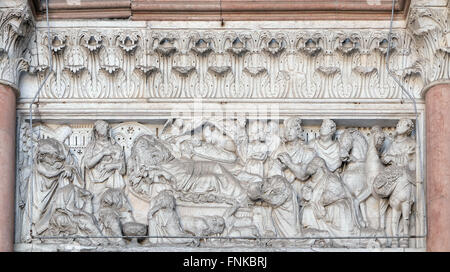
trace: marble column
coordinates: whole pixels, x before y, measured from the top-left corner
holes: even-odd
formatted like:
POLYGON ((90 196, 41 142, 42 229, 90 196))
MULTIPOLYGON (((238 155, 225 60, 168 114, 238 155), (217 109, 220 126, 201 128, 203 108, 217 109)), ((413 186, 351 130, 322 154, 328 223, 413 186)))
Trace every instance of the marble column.
POLYGON ((429 88, 425 94, 426 106, 426 135, 427 139, 426 152, 426 163, 427 205, 427 214, 428 226, 427 251, 450 251, 450 81, 444 83, 435 85, 429 88))
POLYGON ((9 251, 13 251, 14 221, 15 171, 15 133, 16 105, 16 96, 14 90, 10 87, 6 85, 0 84, 0 252, 9 251))

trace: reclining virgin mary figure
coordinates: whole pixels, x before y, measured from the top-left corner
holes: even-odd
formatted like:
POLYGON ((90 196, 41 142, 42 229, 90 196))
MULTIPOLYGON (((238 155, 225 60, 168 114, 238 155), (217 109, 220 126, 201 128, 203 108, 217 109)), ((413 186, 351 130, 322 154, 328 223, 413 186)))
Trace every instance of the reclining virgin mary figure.
POLYGON ((246 190, 242 187, 237 179, 223 166, 219 163, 212 161, 195 161, 191 160, 177 159, 171 154, 170 150, 155 137, 151 135, 143 135, 135 139, 129 161, 130 177, 130 183, 132 187, 143 187, 148 186, 155 182, 159 183, 167 181, 175 191, 183 193, 191 193, 201 195, 207 195, 209 199, 222 200, 227 203, 232 204, 234 208, 229 211, 231 215, 239 207, 246 203, 247 197, 246 190))

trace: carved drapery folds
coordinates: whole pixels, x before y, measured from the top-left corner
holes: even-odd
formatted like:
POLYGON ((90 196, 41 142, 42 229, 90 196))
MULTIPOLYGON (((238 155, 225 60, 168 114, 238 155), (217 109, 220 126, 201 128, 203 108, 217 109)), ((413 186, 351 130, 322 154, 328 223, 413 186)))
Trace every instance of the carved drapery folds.
POLYGON ((18 91, 18 87, 20 74, 24 71, 28 71, 29 65, 29 54, 27 54, 27 49, 28 45, 34 25, 32 19, 30 10, 25 6, 15 8, 2 8, 0 11, 0 83, 6 84, 18 91))
POLYGON ((415 125, 410 119, 401 119, 395 128, 378 126, 355 128, 336 127, 335 121, 324 119, 320 126, 304 130, 301 117, 293 117, 280 122, 272 120, 223 119, 205 118, 201 120, 183 119, 168 120, 164 127, 131 122, 112 125, 104 121, 70 127, 65 125, 38 125, 34 128, 41 132, 40 139, 29 139, 27 126, 21 126, 22 140, 20 146, 26 152, 32 140, 35 146, 34 159, 25 152, 20 160, 19 183, 21 190, 21 242, 72 243, 73 239, 55 241, 52 236, 86 236, 75 240, 79 245, 131 245, 125 236, 153 236, 132 242, 131 246, 162 245, 248 246, 289 247, 415 247, 414 241, 406 237, 415 234, 423 222, 422 209, 417 206, 416 171, 416 139, 411 135, 415 125), (29 171, 30 160, 34 161, 33 173, 29 171), (378 239, 387 235, 402 238, 378 239), (236 237, 236 239, 214 239, 218 237, 236 237), (257 237, 270 238, 263 243, 257 237), (345 238, 328 240, 322 237, 345 238), (290 240, 282 240, 276 238, 299 238, 290 240), (33 237, 29 236, 31 227, 33 237))
MULTIPOLYGON (((64 98, 105 98, 109 99, 128 98, 138 99, 167 98, 310 98, 354 99, 375 98, 385 99, 402 97, 401 90, 389 76, 386 70, 386 58, 388 31, 374 30, 323 30, 319 31, 269 30, 225 30, 221 29, 202 31, 172 29, 148 30, 136 28, 132 30, 107 28, 81 30, 68 28, 52 30, 52 53, 54 57, 54 72, 43 91, 41 99, 64 98)), ((421 63, 411 61, 411 36, 404 31, 396 29, 393 34, 390 62, 390 67, 408 84, 417 97, 425 82, 414 78, 422 72, 413 69, 421 63)), ((48 59, 48 52, 39 49, 46 48, 48 41, 46 31, 38 31, 37 45, 43 59, 48 59)))

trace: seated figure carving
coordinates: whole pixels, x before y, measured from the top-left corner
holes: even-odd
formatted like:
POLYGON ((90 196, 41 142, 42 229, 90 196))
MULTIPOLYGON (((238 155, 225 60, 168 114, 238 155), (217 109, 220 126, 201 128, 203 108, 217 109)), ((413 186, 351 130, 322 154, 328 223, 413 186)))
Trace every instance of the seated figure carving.
POLYGON ((50 219, 46 231, 42 233, 43 235, 58 236, 84 236, 87 238, 73 238, 79 243, 85 245, 93 245, 108 244, 110 240, 99 238, 99 237, 103 236, 92 213, 92 201, 93 195, 88 191, 73 184, 68 184, 61 188, 58 188, 53 199, 52 199, 48 215, 50 219))
POLYGON ((69 126, 64 126, 59 136, 62 141, 52 138, 42 139, 38 140, 34 158, 34 166, 31 180, 29 182, 27 188, 23 225, 22 236, 23 241, 30 241, 30 226, 34 235, 39 235, 48 229, 51 215, 52 209, 50 204, 58 189, 72 183, 82 187, 83 182, 80 176, 79 170, 69 149, 63 142, 72 132, 69 126))

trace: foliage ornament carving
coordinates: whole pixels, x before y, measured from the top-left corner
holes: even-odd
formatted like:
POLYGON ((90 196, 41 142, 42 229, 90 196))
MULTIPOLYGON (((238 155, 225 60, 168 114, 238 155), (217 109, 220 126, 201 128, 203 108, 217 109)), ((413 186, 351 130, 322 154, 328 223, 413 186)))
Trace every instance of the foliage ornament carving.
POLYGON ((420 73, 426 85, 437 80, 450 78, 450 72, 448 64, 450 60, 448 46, 449 48, 449 21, 448 23, 449 10, 449 6, 438 7, 428 6, 418 3, 411 8, 408 19, 407 24, 408 29, 414 40, 414 47, 417 52, 416 62, 409 69, 408 73, 420 73))
POLYGON ((3 8, 0 12, 0 82, 9 85, 18 91, 19 78, 22 72, 28 71, 30 60, 25 58, 30 55, 27 52, 28 43, 31 37, 31 33, 34 28, 31 12, 25 4, 24 6, 16 8, 3 8))
MULTIPOLYGON (((329 30, 323 31, 269 30, 238 31, 218 30, 149 30, 141 29, 113 31, 106 29, 84 30, 70 29, 55 31, 52 37, 54 60, 55 78, 50 80, 59 83, 44 91, 41 98, 98 98, 116 99, 123 97, 114 88, 127 88, 126 96, 138 99, 165 98, 192 98, 197 96, 216 98, 307 98, 330 99, 402 98, 401 91, 386 71, 385 61, 388 43, 388 32, 384 30, 329 30), (70 88, 60 82, 82 81, 70 88), (65 69, 70 73, 64 73, 61 69, 65 69)), ((433 44, 435 38, 423 38, 436 32, 440 28, 422 26, 413 35, 397 29, 393 31, 389 63, 391 68, 403 83, 408 84, 416 97, 420 97, 420 91, 426 83, 433 79, 425 80, 424 75, 445 78, 448 60, 448 43, 444 31, 433 47, 435 53, 419 52, 418 44, 424 44, 427 49, 433 44)), ((45 49, 47 44, 45 31, 38 30, 36 47, 31 46, 32 72, 41 73, 47 69, 49 56, 45 49)), ((417 23, 418 19, 410 19, 410 28, 417 23)), ((428 18, 425 13, 418 13, 428 18)))

